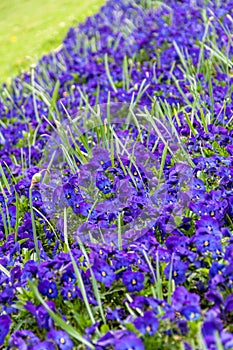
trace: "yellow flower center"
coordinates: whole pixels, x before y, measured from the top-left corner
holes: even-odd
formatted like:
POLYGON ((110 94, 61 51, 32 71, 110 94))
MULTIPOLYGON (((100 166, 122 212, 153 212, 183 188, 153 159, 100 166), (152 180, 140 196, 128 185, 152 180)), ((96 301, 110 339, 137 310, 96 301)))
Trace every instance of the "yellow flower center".
POLYGON ((133 284, 131 285, 136 285, 137 283, 137 282, 134 278, 131 283, 133 284))
POLYGON ((107 275, 105 271, 103 271, 102 274, 103 277, 107 277, 105 276, 107 275))

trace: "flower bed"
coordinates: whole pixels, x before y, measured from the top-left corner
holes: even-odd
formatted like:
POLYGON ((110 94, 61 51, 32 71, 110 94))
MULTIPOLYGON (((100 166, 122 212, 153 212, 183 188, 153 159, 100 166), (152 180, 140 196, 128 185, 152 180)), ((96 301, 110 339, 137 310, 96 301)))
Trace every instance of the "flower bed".
POLYGON ((156 349, 214 350, 233 349, 232 307, 233 265, 232 223, 233 145, 232 130, 233 108, 232 102, 233 94, 233 1, 148 1, 110 0, 99 12, 77 28, 70 29, 60 49, 41 59, 37 66, 32 66, 30 72, 14 79, 10 87, 2 86, 0 104, 1 179, 0 256, 0 345, 4 349, 97 349, 129 350, 156 349))

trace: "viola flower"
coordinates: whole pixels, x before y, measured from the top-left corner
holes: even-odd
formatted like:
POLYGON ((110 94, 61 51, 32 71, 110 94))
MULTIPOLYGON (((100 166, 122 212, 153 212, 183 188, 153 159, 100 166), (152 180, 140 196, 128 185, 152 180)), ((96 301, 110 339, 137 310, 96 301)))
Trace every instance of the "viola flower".
POLYGON ((51 201, 44 201, 42 206, 41 207, 42 211, 49 217, 56 212, 56 209, 54 203, 51 201))
POLYGON ((80 194, 76 194, 72 197, 73 198, 69 200, 69 202, 72 208, 74 213, 76 214, 80 214, 81 212, 81 210, 80 205, 84 202, 84 198, 80 194))
POLYGON ((115 281, 116 277, 114 270, 110 267, 108 263, 107 263, 103 260, 97 260, 97 258, 94 262, 94 264, 92 267, 96 280, 102 283, 107 287, 110 287, 114 281, 115 281))
POLYGON ((220 318, 220 310, 217 308, 213 308, 209 310, 208 310, 205 316, 205 318, 204 322, 202 326, 202 333, 205 338, 209 336, 213 336, 216 331, 220 332, 223 328, 223 326, 222 322, 220 318))
POLYGON ((25 350, 29 347, 34 345, 38 343, 40 340, 34 333, 29 330, 17 330, 11 335, 9 343, 10 346, 25 350))
POLYGON ((64 300, 72 300, 76 298, 81 296, 81 294, 78 288, 72 284, 65 284, 61 289, 61 294, 64 300))
POLYGON ((37 206, 38 207, 42 205, 42 197, 40 192, 36 190, 32 191, 32 200, 33 206, 37 206))
MULTIPOLYGON (((130 265, 129 257, 128 257, 126 253, 118 253, 120 254, 116 254, 114 259, 113 262, 113 267, 115 271, 122 270, 120 269, 127 270, 128 270, 130 265)), ((117 273, 116 277, 119 279, 121 276, 122 278, 123 271, 119 273, 117 273)))
POLYGON ((144 274, 140 272, 136 272, 127 271, 122 274, 122 280, 127 289, 128 292, 134 292, 138 291, 138 292, 142 290, 144 286, 144 274))
POLYGON ((172 296, 172 304, 175 309, 180 312, 183 308, 184 307, 189 305, 196 306, 198 309, 199 305, 199 301, 200 299, 199 295, 192 293, 188 292, 186 288, 182 286, 176 288, 172 296))
POLYGON ((102 172, 97 172, 96 177, 96 186, 103 194, 107 194, 111 192, 112 188, 111 182, 106 175, 102 172))
POLYGON ((117 320, 118 322, 122 322, 123 320, 126 316, 125 310, 123 308, 117 307, 116 309, 112 310, 111 308, 107 307, 107 312, 106 319, 111 320, 117 320))
MULTIPOLYGON (((220 229, 218 220, 215 220, 217 219, 210 216, 203 216, 205 215, 201 216, 200 220, 197 220, 196 222, 196 226, 197 230, 199 229, 205 229, 206 231, 206 233, 218 233, 220 229)), ((203 230, 201 231, 204 232, 203 230)))
POLYGON ((134 320, 134 324, 137 329, 138 330, 143 334, 149 334, 150 336, 154 335, 157 330, 158 330, 159 324, 158 319, 157 319, 152 311, 146 311, 144 314, 144 316, 138 317, 134 320))
MULTIPOLYGON (((186 260, 186 262, 184 262, 180 260, 175 260, 173 261, 172 272, 172 280, 173 278, 176 284, 181 284, 185 282, 186 277, 185 275, 187 270, 189 266, 189 264, 186 260)), ((165 267, 164 272, 164 273, 167 279, 169 279, 171 264, 169 264, 165 267)))
POLYGON ((65 183, 62 187, 63 192, 64 196, 64 197, 66 201, 68 206, 72 205, 72 203, 76 194, 74 187, 69 183, 65 183))
POLYGON ((233 267, 231 262, 229 265, 225 266, 224 267, 221 271, 225 280, 225 282, 229 288, 233 288, 233 267))
POLYGON ((217 235, 198 234, 201 232, 199 230, 192 238, 191 240, 195 245, 198 253, 202 254, 207 252, 211 252, 212 253, 212 257, 215 258, 221 257, 222 253, 222 246, 217 235))
POLYGON ((74 271, 72 270, 74 269, 69 268, 65 271, 64 272, 61 278, 61 280, 64 284, 64 282, 69 283, 75 284, 76 280, 76 276, 74 271))
POLYGON ((200 317, 200 312, 199 307, 193 305, 189 305, 184 307, 180 311, 182 315, 185 316, 186 319, 190 321, 194 321, 199 319, 200 317))
POLYGON ((42 341, 44 342, 40 342, 35 345, 34 345, 29 349, 34 350, 56 350, 55 345, 50 341, 42 341))
POLYGON ((4 344, 5 339, 9 332, 10 328, 12 322, 10 317, 7 315, 4 315, 0 316, 0 346, 4 344))
POLYGON ((145 350, 144 345, 141 339, 138 338, 134 335, 131 335, 127 336, 123 336, 121 339, 117 340, 116 341, 115 346, 115 350, 145 350))
POLYGON ((57 286, 55 282, 51 281, 45 279, 45 280, 40 281, 38 285, 38 289, 41 294, 48 297, 48 298, 53 299, 51 298, 56 298, 58 295, 58 291, 57 286))
POLYGON ((99 147, 95 146, 97 147, 93 147, 92 152, 93 157, 91 160, 92 167, 93 165, 97 169, 102 167, 104 171, 105 170, 110 166, 111 166, 110 154, 106 149, 99 147))
POLYGON ((72 350, 74 345, 72 340, 70 338, 65 331, 52 329, 46 334, 47 338, 52 340, 58 347, 61 350, 72 350))

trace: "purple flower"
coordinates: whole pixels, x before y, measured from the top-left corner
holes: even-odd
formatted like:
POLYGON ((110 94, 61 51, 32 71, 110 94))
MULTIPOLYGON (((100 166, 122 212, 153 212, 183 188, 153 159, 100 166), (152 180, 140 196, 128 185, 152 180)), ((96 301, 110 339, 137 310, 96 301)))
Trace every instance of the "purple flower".
POLYGON ((12 322, 9 316, 7 315, 4 315, 0 316, 0 347, 4 342, 7 335, 8 335, 11 323, 12 322))
POLYGON ((199 295, 192 293, 188 292, 186 288, 182 286, 176 288, 172 296, 172 304, 177 311, 181 311, 183 307, 187 306, 188 305, 193 305, 199 307, 199 302, 200 298, 199 295))
POLYGON ((39 282, 38 287, 39 292, 43 295, 46 296, 51 299, 54 298, 56 298, 58 295, 58 291, 56 283, 52 281, 46 279, 44 280, 39 282))
POLYGON ((105 176, 103 172, 97 172, 96 177, 96 186, 103 194, 107 194, 111 192, 111 183, 107 176, 105 176))
POLYGON ((115 281, 116 277, 115 273, 108 263, 107 263, 103 260, 97 260, 97 258, 94 262, 94 264, 92 267, 96 280, 103 283, 104 284, 108 287, 110 287, 113 282, 115 281))
POLYGON ((144 346, 142 340, 138 338, 134 335, 128 335, 130 336, 125 336, 120 339, 116 341, 115 346, 115 350, 144 350, 144 346))
POLYGON ((200 314, 199 307, 198 307, 194 305, 190 305, 186 306, 181 309, 181 313, 186 319, 190 321, 194 321, 200 318, 200 314))
POLYGON ((72 350, 74 345, 73 342, 69 337, 66 332, 65 332, 61 330, 55 330, 53 329, 47 333, 47 338, 53 340, 60 350, 72 350))
MULTIPOLYGON (((53 325, 53 321, 52 319, 45 308, 41 305, 38 305, 37 307, 29 301, 27 301, 27 303, 23 306, 35 317, 39 329, 44 329, 42 328, 50 329, 53 325)), ((55 306, 53 302, 54 301, 47 301, 46 303, 54 312, 55 310, 55 306)))
POLYGON ((218 332, 222 330, 223 326, 222 322, 220 319, 220 310, 217 308, 213 308, 208 311, 205 317, 205 318, 204 322, 202 326, 202 333, 204 337, 213 336, 214 334, 214 332, 218 331, 218 332))
POLYGON ((34 345, 29 349, 34 350, 56 350, 55 346, 52 342, 48 341, 42 341, 44 342, 40 342, 35 345, 34 345))
POLYGON ((208 216, 202 215, 204 216, 201 216, 200 220, 196 221, 196 225, 197 229, 201 228, 206 230, 206 233, 212 233, 216 231, 218 232, 219 230, 219 222, 214 217, 208 216))
POLYGON ((133 272, 127 271, 123 273, 122 279, 124 284, 129 292, 133 292, 140 291, 143 289, 144 285, 144 274, 140 272, 133 272))
POLYGON ((149 334, 150 336, 154 335, 157 330, 158 330, 159 324, 158 319, 157 319, 152 311, 146 311, 142 317, 138 317, 134 320, 134 324, 137 329, 143 334, 149 334))
POLYGON ((74 187, 71 185, 69 184, 71 183, 68 183, 64 184, 62 188, 63 190, 63 194, 67 203, 67 205, 72 205, 74 199, 76 194, 74 187))
POLYGON ((20 349, 21 350, 27 350, 29 346, 31 346, 37 344, 40 340, 34 333, 29 330, 17 330, 11 335, 10 342, 9 342, 12 347, 15 347, 20 349))
MULTIPOLYGON (((172 268, 172 280, 173 278, 176 284, 180 284, 184 283, 186 278, 185 275, 186 272, 188 268, 189 264, 188 262, 184 262, 180 260, 174 260, 172 268)), ((164 270, 164 273, 167 279, 169 279, 170 270, 171 268, 171 264, 168 264, 164 270)))

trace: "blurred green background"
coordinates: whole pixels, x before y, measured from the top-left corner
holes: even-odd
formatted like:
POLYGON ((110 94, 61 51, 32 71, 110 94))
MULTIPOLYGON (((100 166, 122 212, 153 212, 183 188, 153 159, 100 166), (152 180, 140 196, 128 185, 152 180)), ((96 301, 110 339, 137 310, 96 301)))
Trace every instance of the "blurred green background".
POLYGON ((56 48, 60 45, 69 27, 77 25, 79 22, 84 21, 86 17, 96 13, 105 1, 103 0, 0 0, 0 83, 9 82, 11 78, 22 71, 27 69, 32 63, 36 63, 43 54, 47 53, 56 48))

